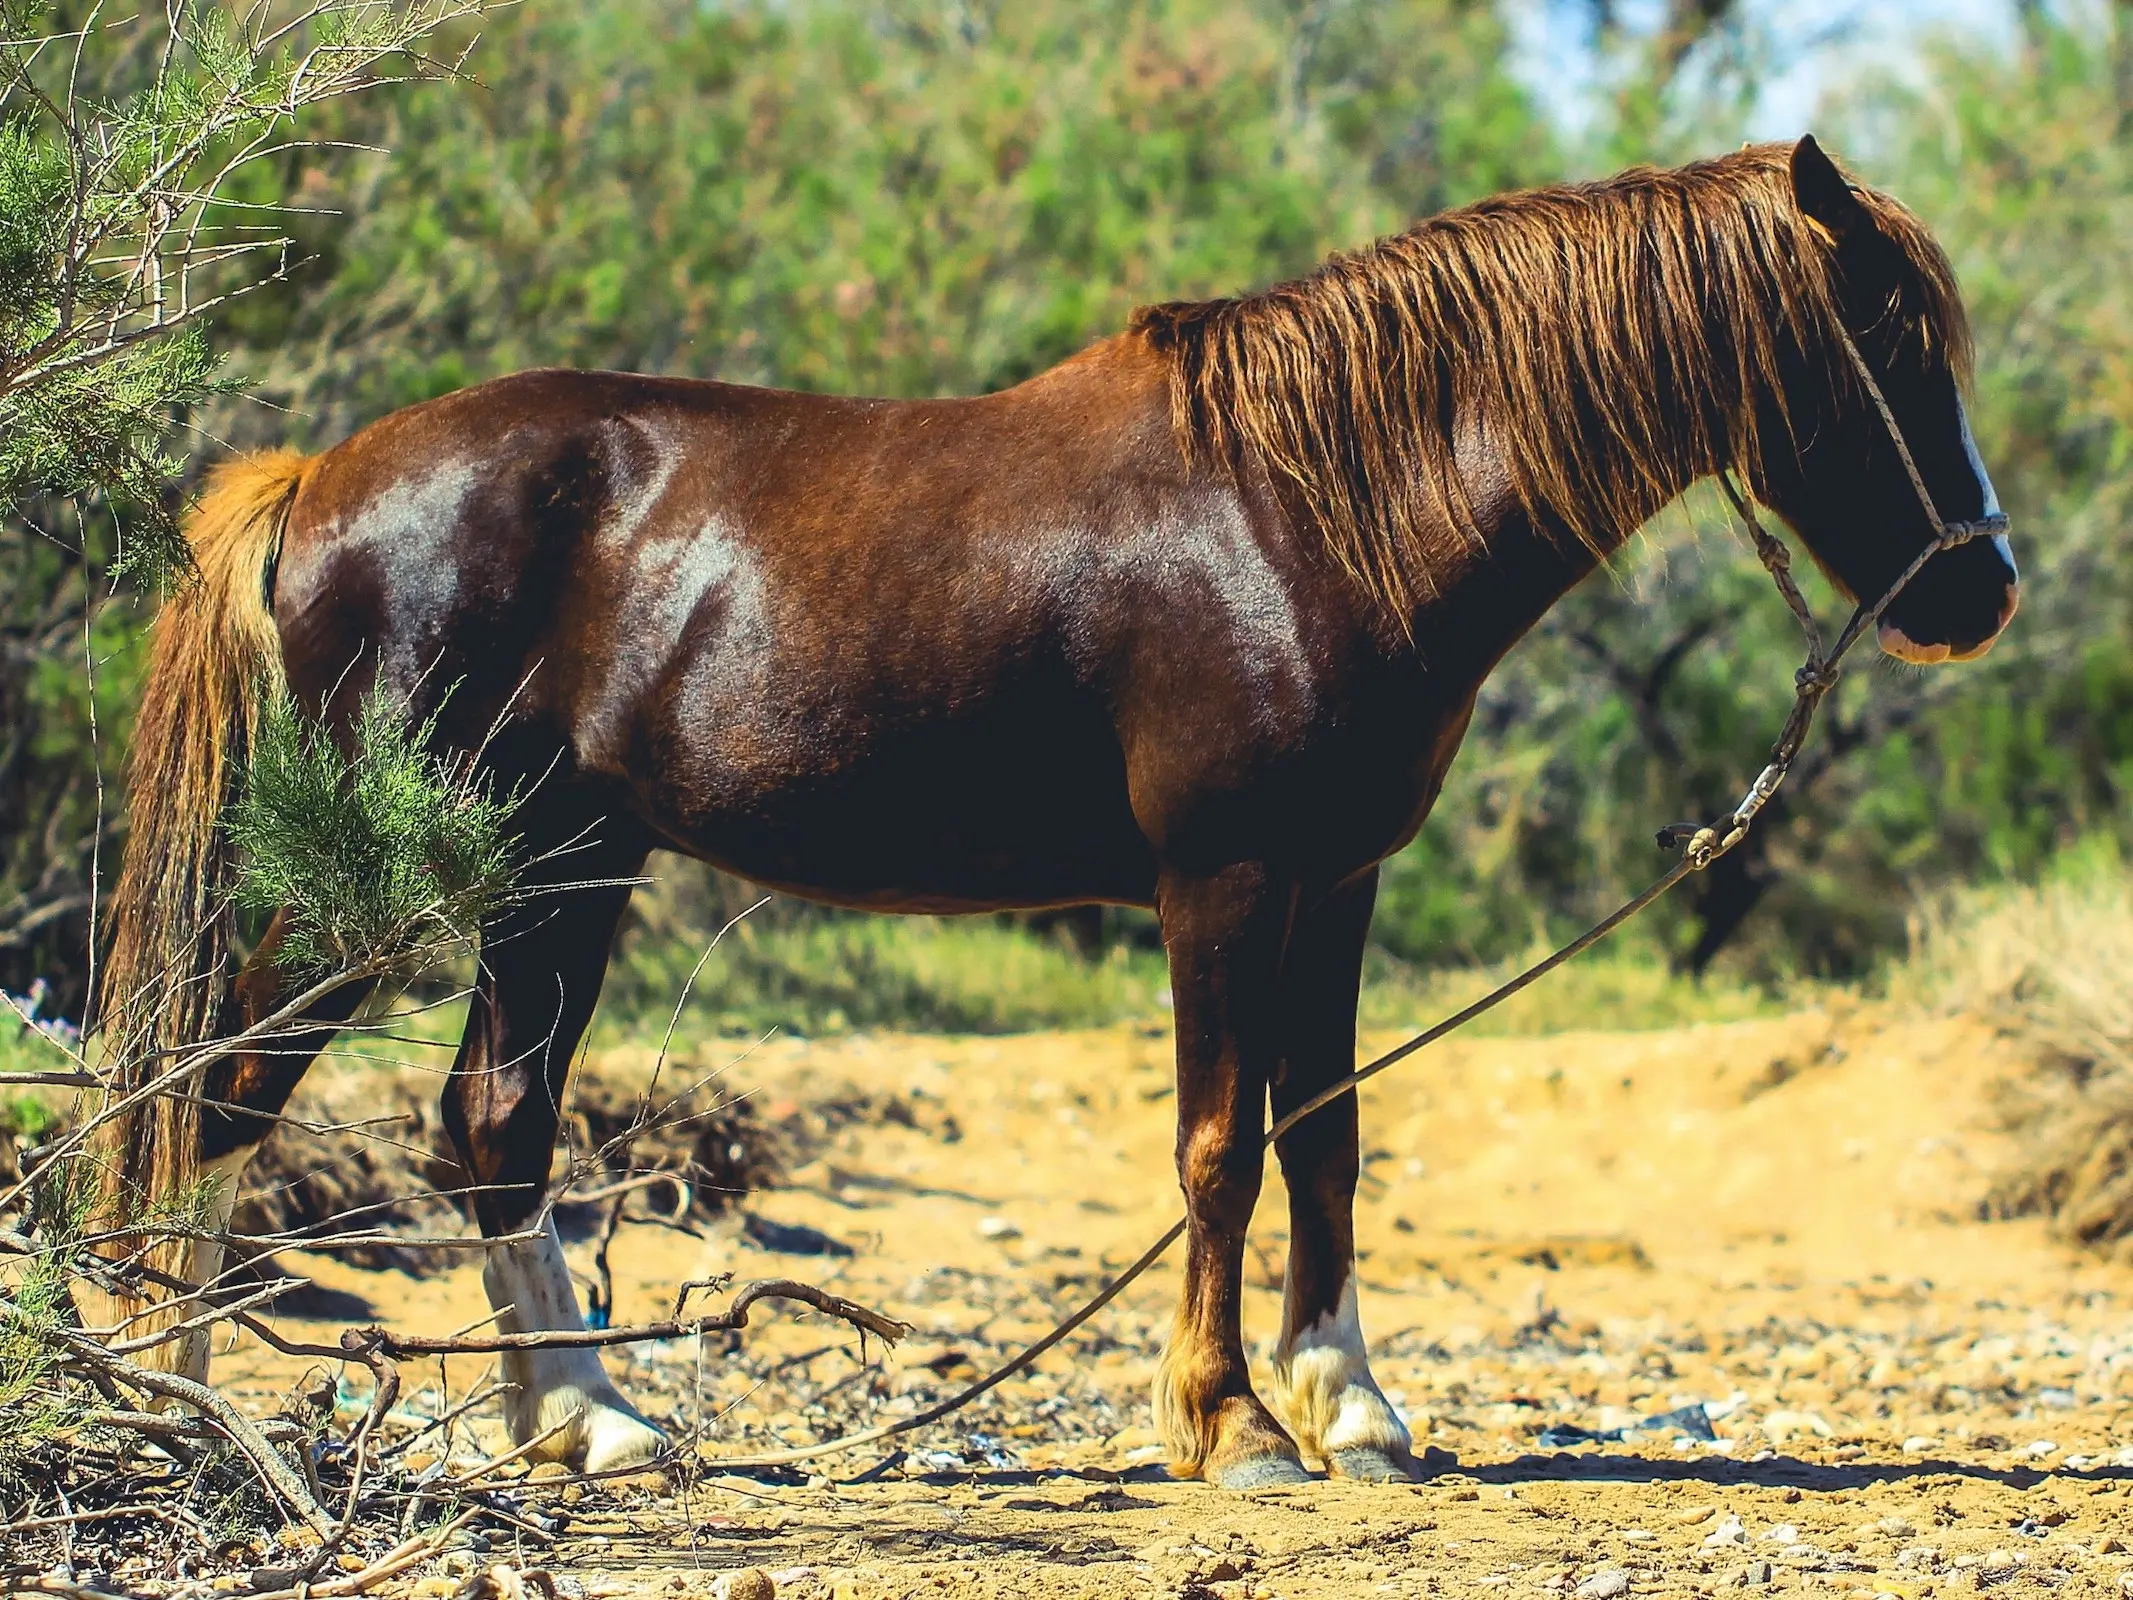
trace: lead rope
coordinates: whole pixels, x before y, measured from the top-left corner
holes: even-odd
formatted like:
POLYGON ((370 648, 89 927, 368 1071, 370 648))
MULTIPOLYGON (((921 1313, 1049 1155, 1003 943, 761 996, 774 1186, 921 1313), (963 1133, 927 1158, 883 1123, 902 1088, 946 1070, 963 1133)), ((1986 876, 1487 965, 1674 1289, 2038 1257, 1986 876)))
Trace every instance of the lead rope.
MULTIPOLYGON (((2002 533, 2008 524, 2004 514, 1956 524, 1943 521, 1880 387, 1849 333, 1839 328, 1844 350, 1893 443, 1930 524, 1940 531, 1873 604, 1857 607, 1833 646, 1826 650, 1814 618, 1792 575, 1787 547, 1763 527, 1729 471, 1718 474, 1722 489, 1747 528, 1762 563, 1805 634, 1807 659, 1795 674, 1795 699, 1763 770, 1728 816, 1708 825, 1677 824, 1658 830, 1658 844, 1682 853, 1665 873, 1598 923, 1485 996, 1322 1090, 1275 1122, 1262 1141, 1268 1147, 1310 1114, 1489 1011, 1603 939, 1689 875, 1702 870, 1737 845, 1777 790, 1800 751, 1820 702, 1836 682, 1842 659, 1932 556, 1978 537, 2002 533)), ((1027 1368, 1096 1315, 1155 1264, 1188 1227, 1181 1216, 1123 1272, 1048 1333, 1003 1364, 949 1398, 892 1423, 816 1444, 750 1456, 699 1458, 700 1465, 714 1471, 784 1466, 900 1436, 949 1416, 1027 1368)))

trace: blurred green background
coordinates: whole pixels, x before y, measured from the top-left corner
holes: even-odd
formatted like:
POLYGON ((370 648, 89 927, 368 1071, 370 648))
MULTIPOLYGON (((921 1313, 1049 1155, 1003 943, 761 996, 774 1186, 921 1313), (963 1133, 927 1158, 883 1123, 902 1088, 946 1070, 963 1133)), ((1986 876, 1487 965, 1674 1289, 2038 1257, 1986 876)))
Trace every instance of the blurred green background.
MULTIPOLYGON (((894 396, 972 392, 1016 382, 1120 326, 1134 304, 1261 286, 1429 212, 1503 187, 1691 156, 1808 128, 1926 217, 1955 259, 1977 327, 1976 432, 2015 526, 2027 589, 2021 620, 1984 663, 1935 673, 1862 663, 1834 696, 1809 757, 1747 846, 1654 914, 1549 1015, 1635 1022, 1753 1010, 1794 980, 1871 977, 1939 894, 2116 861, 2133 816, 2133 568, 2123 559, 2133 441, 2133 5, 1818 6, 1326 0, 1322 3, 531 0, 485 18, 469 84, 405 88, 334 108, 323 133, 390 153, 306 152, 261 184, 307 208, 292 220, 311 264, 219 321, 214 338, 252 391, 197 418, 203 466, 229 445, 326 445, 389 409, 530 364, 600 365, 894 396)), ((1789 699, 1797 636, 1747 550, 1713 506, 1692 503, 1656 525, 1556 611, 1493 678, 1448 789, 1420 840, 1388 867, 1374 934, 1371 1016, 1401 1018, 1589 919, 1661 868, 1655 826, 1722 810, 1759 766, 1789 699)), ((698 1013, 723 1027, 1005 1029, 1161 1013, 1162 965, 1144 914, 880 922, 778 901, 747 918, 703 969, 698 1013)), ((124 847, 117 810, 98 837, 97 766, 85 758, 95 710, 107 783, 122 751, 144 610, 103 612, 92 706, 81 676, 89 578, 37 530, 35 510, 0 533, 0 987, 46 979, 54 1007, 79 1014, 91 863, 124 847)), ((747 888, 660 856, 609 989, 610 1026, 664 1018, 709 935, 755 897, 747 888)))

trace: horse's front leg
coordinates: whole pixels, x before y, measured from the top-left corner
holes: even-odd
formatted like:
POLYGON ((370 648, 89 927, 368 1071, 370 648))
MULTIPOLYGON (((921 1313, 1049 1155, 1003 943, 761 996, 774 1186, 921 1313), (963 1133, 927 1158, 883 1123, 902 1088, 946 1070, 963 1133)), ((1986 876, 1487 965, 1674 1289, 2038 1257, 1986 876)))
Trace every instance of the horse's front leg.
MULTIPOLYGON (((1282 1329, 1273 1360, 1281 1410, 1299 1445, 1345 1476, 1379 1480, 1411 1477, 1410 1433, 1372 1377, 1361 1328, 1354 1275, 1353 1201, 1360 1168, 1357 1100, 1349 1093, 1313 1113, 1277 1141, 1277 1150, 1289 1192, 1291 1226, 1282 1329)), ((1362 959, 1377 883, 1375 870, 1298 913, 1280 989, 1286 1048, 1271 1096, 1277 1120, 1353 1068, 1356 1012, 1362 959)))
POLYGON ((1159 908, 1170 962, 1178 1064, 1178 1168, 1188 1215, 1185 1281, 1172 1336, 1157 1377, 1153 1408, 1176 1474, 1239 1489, 1308 1480, 1295 1447, 1251 1388, 1240 1330, 1242 1260, 1246 1232, 1262 1180, 1264 1115, 1268 1082, 1278 1053, 1276 986, 1294 890, 1256 865, 1240 865, 1207 879, 1166 876, 1159 889, 1159 908))

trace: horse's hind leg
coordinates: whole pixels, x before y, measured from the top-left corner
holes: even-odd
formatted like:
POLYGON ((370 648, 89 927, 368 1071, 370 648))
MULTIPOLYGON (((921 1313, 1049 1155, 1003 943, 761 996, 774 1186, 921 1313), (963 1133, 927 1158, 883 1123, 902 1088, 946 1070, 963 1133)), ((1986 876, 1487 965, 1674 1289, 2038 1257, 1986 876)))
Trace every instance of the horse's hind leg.
POLYGON ((1290 890, 1254 865, 1239 865, 1206 880, 1165 876, 1158 900, 1170 960, 1178 1059, 1178 1166, 1188 1217, 1185 1281, 1172 1334, 1155 1382, 1154 1411, 1176 1473, 1239 1489, 1307 1481, 1295 1447, 1251 1388, 1240 1328, 1243 1248, 1263 1172, 1263 1123, 1268 1084, 1279 1050, 1276 986, 1291 900, 1290 890))
MULTIPOLYGON (((534 895, 484 929, 480 966, 465 1033, 443 1100, 444 1120, 474 1193, 476 1216, 486 1237, 532 1234, 490 1249, 483 1283, 502 1333, 582 1330, 585 1325, 552 1217, 541 1214, 568 1070, 598 996, 616 927, 630 895, 628 884, 605 884, 534 895)), ((597 1472, 648 1462, 664 1448, 664 1436, 617 1391, 594 1349, 508 1351, 500 1361, 507 1384, 506 1421, 514 1444, 543 1439, 533 1454, 597 1472)), ((572 876, 588 880, 632 877, 641 869, 645 851, 608 848, 572 853, 563 863, 572 876)))
MULTIPOLYGON (((359 980, 332 990, 267 1038, 208 1067, 203 1084, 200 1123, 202 1176, 210 1186, 207 1222, 210 1232, 227 1233, 244 1171, 310 1065, 372 991, 373 983, 359 980)), ((233 985, 218 1030, 227 1037, 258 1026, 287 1004, 296 985, 280 968, 277 959, 288 929, 289 912, 278 912, 233 985)), ((156 1357, 186 1375, 205 1382, 209 1365, 210 1331, 205 1325, 156 1350, 156 1357)), ((195 1242, 188 1277, 195 1286, 212 1286, 224 1269, 225 1247, 215 1238, 195 1242)))
MULTIPOLYGON (((1411 1476, 1410 1435, 1370 1373, 1354 1282, 1353 1200, 1360 1169, 1357 1100, 1349 1093, 1315 1112, 1277 1141, 1290 1199, 1291 1228, 1282 1327, 1273 1362, 1283 1418, 1303 1449, 1346 1476, 1381 1480, 1411 1476)), ((1301 914, 1291 939, 1281 987, 1285 1045, 1271 1100, 1277 1120, 1352 1069, 1362 954, 1376 889, 1375 871, 1301 914)))

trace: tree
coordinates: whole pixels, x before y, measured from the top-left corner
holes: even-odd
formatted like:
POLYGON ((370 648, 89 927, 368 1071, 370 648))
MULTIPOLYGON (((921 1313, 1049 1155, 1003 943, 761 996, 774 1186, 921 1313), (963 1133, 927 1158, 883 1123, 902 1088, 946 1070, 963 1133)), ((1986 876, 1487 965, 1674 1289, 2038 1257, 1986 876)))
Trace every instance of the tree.
POLYGON ((136 594, 183 573, 176 529, 179 424, 209 400, 237 390, 207 342, 207 323, 294 270, 290 226, 296 206, 258 179, 295 150, 318 148, 304 124, 330 103, 450 67, 420 53, 442 28, 479 12, 482 0, 334 0, 302 10, 174 6, 165 14, 110 17, 101 3, 59 11, 36 0, 0 0, 0 505, 17 510, 0 531, 0 986, 22 991, 49 976, 43 1003, 71 1012, 83 1001, 96 869, 117 828, 103 785, 131 697, 127 644, 138 626, 127 608, 108 605, 114 577, 130 576, 136 594))

